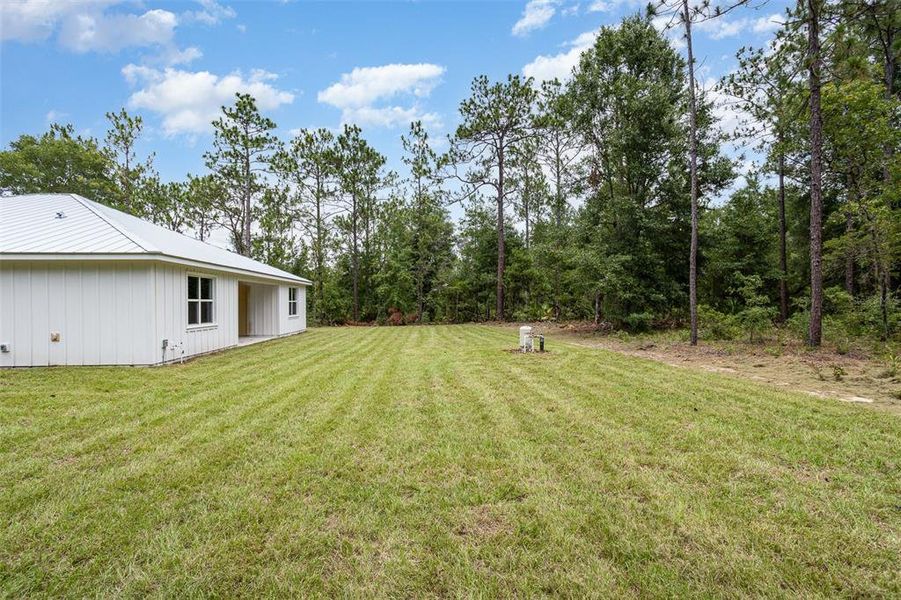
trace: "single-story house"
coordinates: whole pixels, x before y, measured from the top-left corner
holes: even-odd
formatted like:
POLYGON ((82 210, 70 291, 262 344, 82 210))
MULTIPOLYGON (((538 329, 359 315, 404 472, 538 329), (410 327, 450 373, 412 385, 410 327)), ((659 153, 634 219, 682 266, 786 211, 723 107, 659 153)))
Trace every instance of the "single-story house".
POLYGON ((178 233, 73 194, 36 194, 0 198, 0 367, 63 365, 148 365, 159 364, 256 341, 301 332, 306 329, 306 289, 312 282, 262 263, 178 233))

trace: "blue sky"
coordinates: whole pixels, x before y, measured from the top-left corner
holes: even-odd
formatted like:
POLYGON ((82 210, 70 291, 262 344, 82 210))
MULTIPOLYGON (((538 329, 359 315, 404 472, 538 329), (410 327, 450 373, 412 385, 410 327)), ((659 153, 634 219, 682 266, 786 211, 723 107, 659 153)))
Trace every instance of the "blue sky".
MULTIPOLYGON (((212 0, 181 2, 98 0, 4 0, 0 6, 0 142, 4 147, 22 133, 42 133, 50 121, 71 122, 78 131, 101 138, 106 128, 105 113, 123 107, 144 117, 146 133, 140 151, 156 153, 155 164, 166 181, 203 171, 202 153, 210 144, 209 122, 236 91, 251 91, 286 140, 294 129, 309 127, 339 128, 342 122, 357 122, 373 145, 389 157, 389 167, 401 169, 399 137, 413 118, 424 118, 433 136, 443 137, 456 126, 458 102, 467 96, 471 78, 483 73, 496 80, 514 72, 541 77, 565 76, 597 29, 642 9, 647 0, 488 2, 217 2, 212 0)), ((778 0, 752 8, 743 8, 695 30, 700 80, 708 85, 735 66, 734 54, 741 45, 762 46, 771 38, 786 4, 778 0)), ((723 126, 728 128, 734 117, 725 106, 721 111, 723 126)), ((674 45, 683 51, 679 35, 671 33, 674 45)))

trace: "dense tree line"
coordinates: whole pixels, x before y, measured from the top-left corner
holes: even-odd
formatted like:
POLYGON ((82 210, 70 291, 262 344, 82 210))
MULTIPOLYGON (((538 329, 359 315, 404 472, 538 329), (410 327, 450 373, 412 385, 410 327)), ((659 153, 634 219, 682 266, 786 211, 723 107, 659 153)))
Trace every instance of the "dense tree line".
MULTIPOLYGON (((823 317, 841 333, 889 337, 897 333, 901 243, 901 105, 898 80, 901 15, 892 0, 804 0, 785 15, 785 24, 770 47, 741 49, 738 68, 722 79, 717 90, 740 111, 741 125, 733 136, 765 161, 756 171, 741 173, 722 150, 727 137, 718 126, 712 92, 696 85, 692 54, 685 60, 653 25, 653 11, 602 29, 567 81, 542 83, 514 75, 496 83, 483 76, 475 78, 446 153, 437 154, 422 123, 413 123, 402 138, 404 174, 386 171, 386 158, 367 142, 360 127, 346 124, 340 132, 305 130, 286 142, 275 135, 275 122, 260 113, 252 97, 240 94, 215 122, 211 148, 204 155, 207 173, 164 184, 154 170, 152 156, 138 157, 135 148, 144 124, 124 111, 108 114, 111 129, 103 142, 76 134, 71 126, 54 125, 41 137, 22 135, 0 154, 0 188, 15 192, 76 192, 205 240, 216 230, 225 231, 234 250, 312 279, 310 315, 318 323, 581 319, 634 330, 686 322, 703 337, 756 333, 783 322, 819 345, 823 317), (448 209, 462 205, 463 218, 454 224, 448 209)), ((723 16, 723 9, 680 2, 660 3, 655 15, 669 14, 691 43, 691 24, 723 16)))

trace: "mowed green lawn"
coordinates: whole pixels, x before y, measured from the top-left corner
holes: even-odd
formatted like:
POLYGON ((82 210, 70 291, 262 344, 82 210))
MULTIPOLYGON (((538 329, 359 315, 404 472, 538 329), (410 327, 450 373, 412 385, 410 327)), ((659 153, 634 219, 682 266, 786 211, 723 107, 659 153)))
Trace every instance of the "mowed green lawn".
POLYGON ((516 331, 474 326, 325 329, 163 368, 70 368, 3 371, 0 377, 0 593, 5 596, 461 596, 891 596, 901 593, 901 419, 891 414, 605 352, 550 341, 550 354, 531 356, 508 352, 516 343, 516 331))

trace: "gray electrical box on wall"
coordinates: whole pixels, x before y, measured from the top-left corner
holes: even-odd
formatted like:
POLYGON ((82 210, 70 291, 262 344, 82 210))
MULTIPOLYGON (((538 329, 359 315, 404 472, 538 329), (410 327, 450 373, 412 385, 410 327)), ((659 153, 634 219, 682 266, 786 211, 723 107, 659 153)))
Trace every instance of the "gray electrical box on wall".
POLYGON ((0 343, 0 352, 4 353, 8 353, 11 351, 10 344, 8 343, 0 343))

